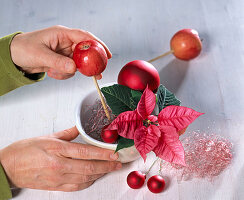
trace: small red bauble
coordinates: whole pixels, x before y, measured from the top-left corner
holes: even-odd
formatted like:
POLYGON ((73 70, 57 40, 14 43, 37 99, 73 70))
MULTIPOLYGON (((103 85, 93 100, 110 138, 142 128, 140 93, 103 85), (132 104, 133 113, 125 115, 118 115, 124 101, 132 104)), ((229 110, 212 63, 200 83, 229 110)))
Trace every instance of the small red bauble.
POLYGON ((146 177, 146 175, 139 171, 132 171, 127 177, 127 183, 129 187, 133 189, 137 189, 141 188, 144 184, 146 177))
POLYGON ((156 91, 160 83, 160 78, 158 72, 155 67, 151 64, 145 61, 141 60, 136 60, 126 64, 121 70, 118 76, 118 84, 126 86, 134 90, 138 90, 143 91, 147 86, 148 84, 148 88, 153 91, 156 91))
POLYGON ((73 59, 76 65, 78 70, 83 74, 87 76, 93 76, 101 74, 105 69, 107 64, 107 55, 105 50, 103 46, 98 42, 94 40, 86 40, 88 41, 83 41, 77 44, 75 47, 73 54, 73 59))
POLYGON ((101 136, 102 140, 107 143, 112 143, 116 142, 118 138, 118 134, 117 130, 104 130, 109 126, 107 125, 102 129, 101 136))
POLYGON ((161 176, 157 175, 150 177, 147 183, 147 186, 150 191, 154 193, 159 193, 163 191, 165 186, 165 181, 161 176))
POLYGON ((172 38, 170 42, 171 50, 175 51, 172 53, 179 59, 184 60, 188 60, 192 59, 196 57, 200 54, 202 48, 202 44, 197 31, 192 29, 185 29, 178 31, 172 38))

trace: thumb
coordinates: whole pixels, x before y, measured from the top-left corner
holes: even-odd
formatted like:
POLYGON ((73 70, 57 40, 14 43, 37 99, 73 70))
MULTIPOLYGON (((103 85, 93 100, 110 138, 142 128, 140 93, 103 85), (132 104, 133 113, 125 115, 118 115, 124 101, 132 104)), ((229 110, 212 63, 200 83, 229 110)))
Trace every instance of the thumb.
POLYGON ((73 128, 68 129, 58 132, 51 134, 50 137, 52 137, 63 140, 70 141, 75 139, 79 134, 79 133, 76 127, 71 127, 73 128))
POLYGON ((76 71, 76 67, 75 63, 72 59, 68 57, 57 53, 47 48, 45 48, 39 57, 43 63, 42 62, 42 66, 46 66, 57 71, 67 74, 74 74, 76 71))

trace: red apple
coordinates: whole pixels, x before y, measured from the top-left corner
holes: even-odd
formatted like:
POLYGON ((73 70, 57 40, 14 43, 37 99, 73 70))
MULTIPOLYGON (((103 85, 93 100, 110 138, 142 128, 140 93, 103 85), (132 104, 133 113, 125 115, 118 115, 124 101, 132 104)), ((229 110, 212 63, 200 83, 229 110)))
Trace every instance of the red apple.
POLYGON ((83 41, 77 44, 75 47, 73 54, 73 59, 76 65, 78 70, 83 74, 87 76, 93 76, 101 74, 105 69, 107 64, 107 55, 105 50, 103 46, 98 42, 94 40, 86 40, 88 41, 83 41))
POLYGON ((117 130, 106 130, 106 128, 110 125, 106 125, 102 130, 101 135, 102 140, 107 143, 112 143, 116 142, 118 138, 118 134, 117 130))
POLYGON ((200 54, 202 47, 201 41, 200 39, 197 31, 192 29, 183 29, 179 31, 172 37, 172 38, 170 42, 171 50, 173 50, 173 54, 179 59, 184 60, 188 60, 192 59, 196 57, 200 54))
POLYGON ((141 60, 136 60, 128 63, 123 67, 119 73, 118 78, 118 84, 126 86, 134 90, 138 90, 143 91, 147 86, 148 84, 148 88, 153 91, 156 91, 160 83, 160 78, 158 72, 155 67, 151 64, 145 61, 141 60))

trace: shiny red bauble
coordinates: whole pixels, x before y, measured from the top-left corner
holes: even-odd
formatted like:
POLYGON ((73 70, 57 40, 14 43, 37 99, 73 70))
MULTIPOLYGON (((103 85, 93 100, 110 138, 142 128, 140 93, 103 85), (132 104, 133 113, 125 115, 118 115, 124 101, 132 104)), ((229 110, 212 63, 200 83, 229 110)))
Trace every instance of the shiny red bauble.
POLYGON ((144 184, 146 177, 146 175, 139 171, 132 171, 127 177, 127 183, 129 187, 133 189, 137 189, 141 188, 144 184))
POLYGON ((119 135, 118 134, 117 130, 104 130, 109 126, 107 125, 102 129, 101 136, 102 140, 107 143, 115 143, 117 140, 119 135))
POLYGON ((173 50, 173 54, 179 59, 184 60, 188 60, 192 59, 196 57, 200 54, 202 48, 202 44, 197 31, 192 29, 184 29, 179 31, 172 37, 172 38, 170 42, 171 50, 173 50))
POLYGON ((153 91, 156 91, 160 83, 160 78, 158 72, 155 67, 151 64, 145 61, 141 60, 136 60, 128 63, 123 67, 119 73, 118 78, 118 84, 126 86, 134 90, 138 90, 143 91, 147 86, 148 84, 148 88, 153 91))
POLYGON ((87 76, 93 76, 101 74, 105 69, 107 64, 107 55, 105 50, 103 46, 98 42, 94 40, 86 40, 88 41, 83 41, 77 44, 75 47, 73 54, 73 59, 76 65, 78 70, 83 74, 87 76))
POLYGON ((165 181, 161 176, 157 175, 150 177, 147 183, 147 186, 150 191, 154 193, 159 193, 163 191, 165 187, 165 181))

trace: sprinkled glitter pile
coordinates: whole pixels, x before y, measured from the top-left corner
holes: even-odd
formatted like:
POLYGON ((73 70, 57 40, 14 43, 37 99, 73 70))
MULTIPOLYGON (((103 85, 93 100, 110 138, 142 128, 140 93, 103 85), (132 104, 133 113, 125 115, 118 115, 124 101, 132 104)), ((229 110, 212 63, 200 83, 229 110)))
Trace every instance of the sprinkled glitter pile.
POLYGON ((186 165, 185 167, 180 165, 167 163, 168 162, 162 162, 161 169, 162 174, 169 173, 173 176, 177 176, 178 180, 188 180, 194 178, 206 178, 211 181, 212 181, 214 177, 218 176, 222 171, 226 169, 231 162, 233 156, 232 153, 232 143, 226 139, 214 134, 209 135, 201 133, 194 132, 181 141, 183 145, 185 150, 185 157, 186 165))
MULTIPOLYGON (((97 140, 102 141, 101 136, 101 131, 103 127, 109 123, 103 108, 100 100, 96 100, 94 104, 95 105, 88 105, 87 108, 90 113, 91 113, 89 119, 85 124, 84 129, 87 134, 93 138, 97 140)), ((111 122, 115 117, 112 113, 111 109, 107 106, 111 118, 111 122)))

